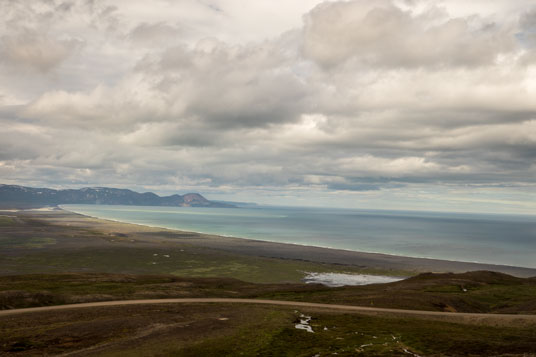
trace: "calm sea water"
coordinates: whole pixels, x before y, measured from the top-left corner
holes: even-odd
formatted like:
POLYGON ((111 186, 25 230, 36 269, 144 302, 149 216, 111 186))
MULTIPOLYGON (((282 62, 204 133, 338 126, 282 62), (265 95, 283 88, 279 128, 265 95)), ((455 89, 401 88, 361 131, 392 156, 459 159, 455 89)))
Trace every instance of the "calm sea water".
POLYGON ((183 230, 262 240, 325 247, 408 256, 511 265, 536 268, 536 216, 521 216, 385 211, 282 207, 230 208, 153 207, 139 206, 81 205, 62 205, 65 209, 90 216, 133 223, 183 230))

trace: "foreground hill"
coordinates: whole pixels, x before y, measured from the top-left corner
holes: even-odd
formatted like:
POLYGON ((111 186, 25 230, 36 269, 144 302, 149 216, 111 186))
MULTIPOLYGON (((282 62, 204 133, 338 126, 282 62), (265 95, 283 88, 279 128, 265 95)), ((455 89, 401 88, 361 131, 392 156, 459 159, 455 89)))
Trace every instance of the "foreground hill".
MULTIPOLYGON (((12 356, 72 355, 83 356, 331 356, 532 356, 536 350, 536 336, 533 323, 524 316, 486 315, 475 318, 452 312, 407 315, 396 313, 334 311, 318 307, 263 305, 249 303, 188 302, 182 303, 98 306, 0 316, 0 355, 12 356)), ((253 284, 225 278, 185 278, 168 275, 78 274, 25 275, 0 277, 0 308, 50 305, 91 301, 164 297, 245 297, 267 299, 293 298, 297 301, 345 301, 353 305, 399 305, 409 298, 414 300, 413 307, 440 311, 487 311, 530 314, 534 312, 535 279, 521 279, 502 274, 483 271, 460 274, 422 274, 401 282, 357 287, 331 288, 316 285, 294 284, 253 284), (464 303, 452 306, 456 301, 464 303)))
POLYGON ((230 278, 208 278, 182 277, 170 275, 148 275, 85 273, 53 274, 36 274, 0 276, 0 310, 6 309, 100 301, 172 298, 253 298, 390 308, 447 312, 525 314, 536 314, 536 278, 519 278, 500 273, 484 271, 476 271, 459 274, 447 273, 424 273, 398 282, 360 286, 348 286, 333 288, 315 284, 257 284, 230 278))
POLYGON ((232 205, 210 201, 198 193, 190 193, 183 195, 174 194, 174 195, 162 197, 151 192, 141 193, 126 189, 121 189, 102 187, 75 189, 57 190, 45 188, 35 188, 12 185, 0 185, 0 200, 1 206, 8 207, 27 207, 43 205, 78 204, 132 205, 149 206, 201 207, 232 207, 232 205))

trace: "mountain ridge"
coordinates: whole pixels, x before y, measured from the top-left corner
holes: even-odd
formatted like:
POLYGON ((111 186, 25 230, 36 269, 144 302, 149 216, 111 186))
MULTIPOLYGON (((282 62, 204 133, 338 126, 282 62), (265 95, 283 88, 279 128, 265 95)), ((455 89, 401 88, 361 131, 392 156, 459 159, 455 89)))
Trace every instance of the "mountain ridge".
POLYGON ((43 205, 55 206, 61 204, 88 204, 121 205, 167 206, 178 207, 235 207, 232 205, 208 200, 199 193, 188 193, 184 195, 175 194, 168 196, 160 196, 152 192, 139 193, 129 189, 124 189, 105 187, 86 187, 78 189, 68 189, 58 190, 46 188, 35 188, 16 185, 12 185, 0 184, 0 206, 8 206, 19 207, 23 206, 28 207, 43 205))

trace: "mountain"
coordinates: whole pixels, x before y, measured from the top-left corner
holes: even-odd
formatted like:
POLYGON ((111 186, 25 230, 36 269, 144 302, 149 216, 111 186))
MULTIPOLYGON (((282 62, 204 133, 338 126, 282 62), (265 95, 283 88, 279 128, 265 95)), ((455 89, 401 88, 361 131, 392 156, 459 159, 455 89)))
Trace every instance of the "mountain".
POLYGON ((141 193, 126 189, 121 189, 102 187, 75 189, 58 190, 43 188, 33 188, 14 185, 0 185, 0 206, 7 207, 27 207, 47 205, 72 204, 88 204, 121 205, 160 206, 191 207, 235 207, 232 205, 218 202, 210 201, 198 193, 190 193, 183 195, 174 194, 174 195, 162 197, 151 192, 141 193))

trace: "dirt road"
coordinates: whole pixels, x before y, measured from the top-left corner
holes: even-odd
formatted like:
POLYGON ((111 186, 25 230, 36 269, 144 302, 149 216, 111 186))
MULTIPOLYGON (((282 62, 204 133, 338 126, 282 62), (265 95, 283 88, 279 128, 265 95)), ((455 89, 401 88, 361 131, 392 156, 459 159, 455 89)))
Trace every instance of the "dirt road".
POLYGON ((364 314, 404 317, 413 317, 433 319, 455 322, 480 324, 487 325, 517 325, 536 324, 536 315, 510 314, 459 313, 381 308, 316 303, 289 301, 252 299, 214 298, 176 298, 172 299, 123 300, 119 301, 108 301, 52 306, 5 310, 0 311, 0 317, 9 316, 25 313, 33 313, 81 308, 102 307, 131 305, 152 304, 175 304, 198 303, 224 303, 247 304, 260 304, 284 306, 299 308, 308 308, 322 310, 331 310, 364 314))

